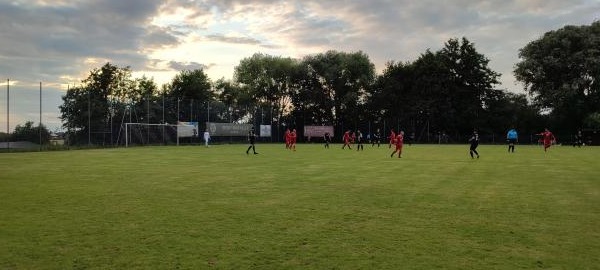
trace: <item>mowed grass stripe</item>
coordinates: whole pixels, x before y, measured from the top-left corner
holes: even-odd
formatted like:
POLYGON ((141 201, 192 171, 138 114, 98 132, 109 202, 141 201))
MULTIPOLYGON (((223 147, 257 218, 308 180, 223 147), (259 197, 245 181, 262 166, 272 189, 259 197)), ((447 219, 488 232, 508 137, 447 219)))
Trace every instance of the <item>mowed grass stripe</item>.
POLYGON ((505 146, 479 146, 480 159, 470 159, 467 145, 405 145, 402 159, 388 157, 391 152, 385 144, 378 148, 365 145, 365 151, 343 150, 339 144, 327 149, 317 144, 300 144, 294 153, 277 144, 257 144, 258 155, 245 155, 246 145, 123 148, 58 152, 0 154, 0 189, 3 193, 0 226, 0 268, 16 269, 115 268, 127 269, 202 268, 319 269, 433 269, 526 269, 535 268, 592 269, 599 265, 600 240, 600 173, 598 161, 600 149, 593 147, 576 148, 553 146, 547 154, 538 146, 518 146, 514 154, 507 153, 505 146))

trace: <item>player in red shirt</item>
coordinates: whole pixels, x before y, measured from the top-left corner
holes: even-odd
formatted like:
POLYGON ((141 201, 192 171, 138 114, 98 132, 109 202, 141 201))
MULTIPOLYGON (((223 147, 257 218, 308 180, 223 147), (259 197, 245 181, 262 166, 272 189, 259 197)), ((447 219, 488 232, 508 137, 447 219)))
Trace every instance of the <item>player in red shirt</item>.
POLYGON ((350 150, 351 148, 351 144, 350 146, 351 141, 350 130, 349 130, 345 132, 343 136, 344 145, 343 145, 342 149, 346 149, 345 148, 347 145, 350 150))
POLYGON ((544 146, 544 151, 546 152, 548 148, 552 145, 552 143, 556 141, 556 139, 554 135, 550 132, 548 128, 545 128, 544 132, 535 135, 540 135, 543 137, 541 138, 544 146))
POLYGON ((290 133, 289 138, 290 136, 290 142, 289 149, 296 151, 296 146, 297 134, 296 129, 293 129, 290 133))
POLYGON ((394 143, 396 139, 396 132, 395 134, 394 129, 391 129, 390 135, 389 138, 389 147, 387 148, 391 148, 391 145, 394 144, 394 143))
POLYGON ((390 157, 393 157, 396 152, 398 152, 398 158, 401 158, 403 143, 404 137, 404 133, 405 132, 401 131, 400 132, 396 137, 394 141, 396 147, 394 151, 391 153, 390 157))
POLYGON ((284 134, 284 138, 286 146, 286 149, 289 149, 290 147, 290 130, 291 129, 287 128, 284 134))

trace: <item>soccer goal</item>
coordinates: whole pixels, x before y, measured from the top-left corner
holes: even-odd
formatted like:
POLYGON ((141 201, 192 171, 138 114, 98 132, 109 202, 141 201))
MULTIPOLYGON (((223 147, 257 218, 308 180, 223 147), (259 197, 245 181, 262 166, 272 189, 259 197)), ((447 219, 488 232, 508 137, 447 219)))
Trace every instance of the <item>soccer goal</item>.
POLYGON ((198 129, 197 125, 177 124, 179 125, 169 124, 160 124, 138 123, 125 123, 124 137, 125 147, 132 145, 179 145, 181 139, 185 140, 190 143, 193 139, 198 137, 198 129))

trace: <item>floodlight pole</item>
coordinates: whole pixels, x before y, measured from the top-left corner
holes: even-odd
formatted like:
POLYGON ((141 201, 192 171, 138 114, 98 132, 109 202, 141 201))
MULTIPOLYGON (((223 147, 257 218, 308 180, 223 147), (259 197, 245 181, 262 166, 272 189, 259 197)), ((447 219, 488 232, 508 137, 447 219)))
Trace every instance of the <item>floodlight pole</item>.
POLYGON ((162 129, 163 145, 165 144, 165 126, 163 125, 167 124, 165 122, 165 105, 164 107, 165 100, 165 96, 164 94, 165 90, 163 87, 162 96, 162 122, 163 126, 162 129))
POLYGON ((88 86, 88 146, 91 145, 91 92, 91 88, 90 90, 88 86))
POLYGON ((147 122, 148 126, 147 131, 147 143, 150 144, 149 137, 149 130, 150 118, 150 114, 149 107, 150 109, 149 103, 150 95, 151 94, 147 93, 146 104, 147 102, 147 122))
POLYGON ((40 100, 39 106, 40 104, 39 116, 40 120, 39 121, 39 134, 40 152, 42 149, 42 82, 40 82, 39 85, 39 102, 40 100))
POLYGON ((9 88, 10 83, 10 79, 7 79, 7 149, 10 150, 10 127, 9 123, 10 119, 10 109, 9 111, 10 105, 10 92, 9 88))

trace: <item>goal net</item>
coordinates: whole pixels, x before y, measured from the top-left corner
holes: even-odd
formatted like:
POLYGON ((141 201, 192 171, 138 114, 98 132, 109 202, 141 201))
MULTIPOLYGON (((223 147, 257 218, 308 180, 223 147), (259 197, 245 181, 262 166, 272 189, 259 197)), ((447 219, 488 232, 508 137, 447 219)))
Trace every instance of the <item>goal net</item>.
POLYGON ((137 123, 125 123, 124 138, 125 146, 156 145, 175 145, 195 143, 199 143, 198 132, 198 125, 182 124, 175 125, 173 124, 159 124, 137 123))

